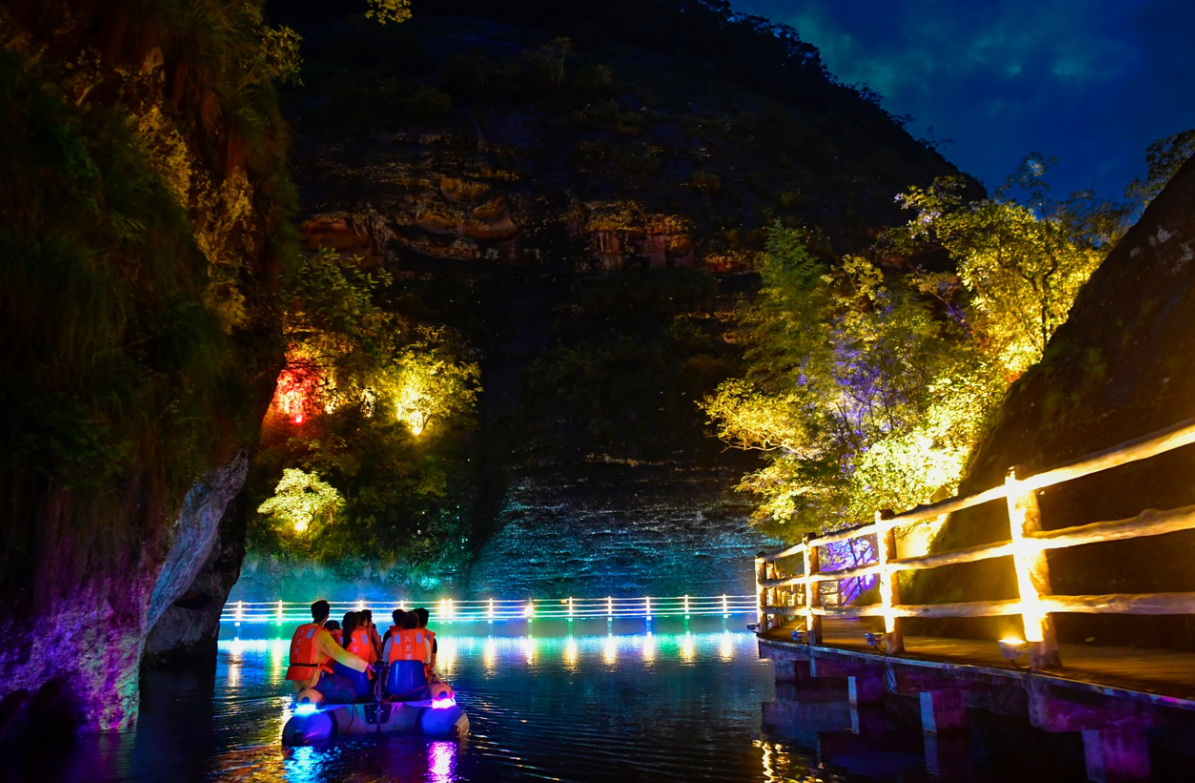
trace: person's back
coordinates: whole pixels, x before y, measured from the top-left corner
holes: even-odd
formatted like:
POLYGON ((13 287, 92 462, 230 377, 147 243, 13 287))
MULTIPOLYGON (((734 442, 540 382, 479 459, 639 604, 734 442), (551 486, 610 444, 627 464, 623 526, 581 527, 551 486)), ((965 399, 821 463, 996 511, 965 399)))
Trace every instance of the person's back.
MULTIPOLYGON (((372 664, 378 659, 369 638, 367 628, 363 625, 364 619, 359 612, 348 612, 343 618, 343 645, 347 652, 367 664, 372 664)), ((367 667, 363 672, 337 663, 334 667, 335 673, 344 678, 351 686, 353 699, 360 699, 368 697, 372 694, 373 671, 367 667)))
POLYGON ((392 615, 393 625, 387 630, 382 638, 381 661, 390 661, 390 651, 393 639, 402 629, 403 623, 403 619, 407 613, 402 608, 393 610, 392 615))
POLYGON ((369 638, 375 649, 375 661, 377 656, 380 655, 382 648, 382 640, 372 619, 372 610, 368 609, 363 609, 360 614, 364 617, 365 625, 368 631, 369 638))
POLYGON ((317 690, 329 701, 341 700, 351 690, 343 679, 335 675, 333 665, 341 665, 352 671, 365 671, 369 667, 364 661, 338 645, 324 626, 330 611, 329 603, 320 599, 311 605, 313 621, 299 626, 292 638, 289 666, 284 678, 293 682, 295 690, 310 688, 317 690))
POLYGON ((438 644, 435 632, 428 628, 428 624, 430 617, 429 611, 425 607, 420 607, 413 610, 418 619, 418 627, 424 631, 430 641, 430 656, 427 665, 427 675, 429 680, 434 679, 435 675, 434 672, 438 651, 438 644))
POLYGON ((403 628, 393 635, 390 640, 388 662, 390 666, 386 684, 387 696, 405 700, 428 698, 427 683, 425 668, 431 657, 431 646, 424 632, 418 628, 418 618, 412 613, 407 613, 403 618, 403 628))

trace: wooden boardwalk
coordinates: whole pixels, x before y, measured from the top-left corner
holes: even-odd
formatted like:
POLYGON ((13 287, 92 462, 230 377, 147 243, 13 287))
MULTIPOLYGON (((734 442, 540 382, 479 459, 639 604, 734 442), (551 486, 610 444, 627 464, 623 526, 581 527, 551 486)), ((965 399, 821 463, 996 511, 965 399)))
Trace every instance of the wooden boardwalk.
MULTIPOLYGON (((1033 676, 1102 689, 1114 689, 1139 696, 1142 701, 1161 702, 1172 708, 1195 710, 1195 654, 1165 650, 1062 643, 1059 648, 1065 665, 1058 671, 1034 672, 1033 676)), ((857 621, 827 618, 823 624, 823 643, 816 649, 848 651, 854 655, 873 656, 879 661, 885 660, 968 666, 990 671, 1020 675, 1000 653, 997 642, 988 640, 960 639, 917 636, 905 637, 905 652, 898 655, 886 656, 871 649, 863 638, 866 631, 882 631, 882 620, 866 618, 857 621)), ((764 639, 791 643, 791 630, 804 625, 799 621, 759 636, 764 639)))

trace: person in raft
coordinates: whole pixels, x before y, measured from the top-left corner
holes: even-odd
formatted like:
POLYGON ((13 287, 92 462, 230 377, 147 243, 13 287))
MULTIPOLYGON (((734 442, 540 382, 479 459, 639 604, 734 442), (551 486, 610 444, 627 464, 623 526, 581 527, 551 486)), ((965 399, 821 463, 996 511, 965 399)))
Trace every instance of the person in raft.
POLYGON ((311 688, 319 692, 328 703, 348 703, 354 699, 354 687, 351 683, 334 673, 331 662, 339 663, 357 672, 364 672, 368 667, 367 663, 338 644, 324 627, 330 612, 328 601, 320 600, 312 604, 311 610, 313 621, 299 626, 292 638, 289 665, 284 678, 293 682, 295 691, 311 688))
POLYGON ((386 695, 401 701, 424 699, 430 698, 426 669, 431 660, 431 643, 425 632, 418 628, 418 616, 412 611, 402 616, 402 626, 391 628, 390 637, 386 640, 385 659, 389 667, 385 688, 386 695))
POLYGON ((343 677, 352 684, 355 698, 372 697, 374 673, 371 665, 379 659, 369 633, 369 629, 364 625, 366 621, 361 612, 350 612, 345 615, 343 622, 343 645, 345 649, 371 666, 364 672, 358 672, 339 662, 334 663, 334 673, 343 677))
POLYGON ((372 619, 372 611, 369 609, 364 609, 359 612, 360 617, 364 619, 364 627, 367 628, 371 642, 374 646, 376 656, 380 657, 382 649, 382 640, 372 619))
POLYGON ((430 612, 425 608, 421 607, 414 610, 418 618, 418 628, 426 633, 431 645, 431 652, 430 659, 426 668, 429 682, 435 682, 439 680, 434 671, 437 659, 438 651, 438 644, 435 639, 436 633, 428 628, 428 624, 430 617, 430 612))

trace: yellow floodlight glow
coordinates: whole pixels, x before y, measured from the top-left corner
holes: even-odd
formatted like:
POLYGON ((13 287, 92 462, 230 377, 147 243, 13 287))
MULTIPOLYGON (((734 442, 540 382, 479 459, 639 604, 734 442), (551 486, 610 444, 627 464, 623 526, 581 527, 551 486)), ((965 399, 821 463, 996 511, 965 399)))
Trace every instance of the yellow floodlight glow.
POLYGON ((690 632, 686 632, 682 644, 682 656, 685 661, 691 661, 695 654, 695 647, 694 640, 690 632))
POLYGON ((617 644, 614 635, 609 633, 604 643, 603 658, 605 663, 611 665, 615 664, 617 657, 617 644))
POLYGON ((654 636, 650 632, 645 635, 642 648, 644 661, 648 663, 653 662, 656 654, 656 644, 654 636))
POLYGON ((533 619, 534 615, 534 602, 530 601, 524 606, 523 613, 523 617, 529 620, 533 619))
POLYGON ((575 639, 570 635, 566 641, 564 652, 564 660, 566 664, 570 669, 575 667, 578 656, 578 648, 575 639))

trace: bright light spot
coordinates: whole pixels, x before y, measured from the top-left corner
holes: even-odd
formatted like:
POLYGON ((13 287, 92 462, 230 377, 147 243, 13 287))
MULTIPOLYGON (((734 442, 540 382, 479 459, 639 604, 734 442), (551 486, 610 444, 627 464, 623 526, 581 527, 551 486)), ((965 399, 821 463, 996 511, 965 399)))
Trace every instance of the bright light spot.
MULTIPOLYGON (((452 773, 455 762, 456 751, 457 747, 455 742, 439 741, 432 743, 429 749, 429 772, 434 783, 447 783, 453 779, 452 773)), ((433 704, 433 707, 438 707, 438 704, 433 704)))
POLYGON ((483 651, 483 662, 487 673, 492 673, 496 662, 496 642, 491 636, 486 642, 483 651))
POLYGON ((651 607, 651 601, 650 597, 645 597, 645 614, 646 618, 650 620, 652 616, 651 607))
POLYGON ((572 620, 574 615, 574 605, 573 598, 569 596, 568 601, 568 616, 569 620, 572 620))
POLYGON ((357 611, 361 611, 365 609, 366 607, 364 600, 359 600, 356 609, 357 611))
POLYGON ((527 663, 530 664, 534 663, 534 659, 537 651, 537 638, 529 636, 524 638, 522 644, 527 663))
POLYGON ((1000 640, 1000 643, 1005 644, 1011 646, 1019 646, 1025 643, 1021 638, 1013 636, 1007 637, 1000 640))
POLYGON ((566 641, 564 653, 564 659, 566 664, 571 668, 575 666, 578 658, 578 647, 574 638, 570 635, 566 641))
POLYGON ((724 593, 721 598, 722 610, 723 616, 724 618, 729 616, 728 607, 728 601, 727 597, 724 593))
POLYGON ((456 698, 446 695, 441 698, 432 699, 432 709, 448 709, 457 705, 455 699, 456 698))
POLYGON ((523 610, 523 617, 529 619, 534 616, 534 607, 533 602, 528 602, 530 603, 526 604, 523 610))
POLYGON ((299 414, 295 415, 293 420, 295 424, 302 424, 304 420, 303 415, 299 414))
POLYGON ((720 657, 725 661, 731 660, 733 656, 733 641, 729 631, 724 631, 721 638, 719 647, 720 657))
POLYGON ((642 650, 644 661, 649 663, 654 660, 656 653, 656 644, 654 636, 650 633, 649 633, 644 637, 642 650))
POLYGON ((607 597, 607 616, 612 618, 613 614, 613 604, 612 597, 607 597))
POLYGON ((318 712, 318 708, 316 704, 310 703, 304 703, 297 705, 294 713, 299 716, 306 716, 314 714, 318 712))
POLYGON ((494 599, 490 598, 488 601, 487 615, 488 621, 492 623, 495 615, 494 612, 494 599))
POLYGON ((616 662, 617 656, 617 645, 616 640, 613 634, 608 634, 604 643, 603 658, 606 664, 612 665, 616 662))
POLYGON ((690 618, 690 605, 689 596, 685 594, 684 599, 684 606, 685 618, 688 619, 690 618))
POLYGON ((690 632, 686 632, 682 644, 682 656, 685 661, 691 661, 695 654, 695 647, 694 640, 690 632))

